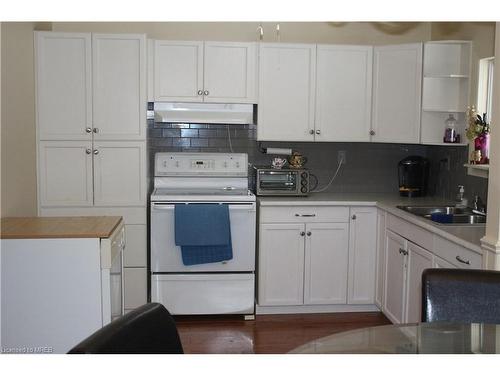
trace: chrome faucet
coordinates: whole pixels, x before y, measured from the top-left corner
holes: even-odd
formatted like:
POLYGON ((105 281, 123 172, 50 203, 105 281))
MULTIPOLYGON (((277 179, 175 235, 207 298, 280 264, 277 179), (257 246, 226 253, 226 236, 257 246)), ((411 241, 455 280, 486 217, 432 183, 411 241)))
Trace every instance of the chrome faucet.
POLYGON ((478 195, 477 194, 474 198, 473 203, 473 213, 481 215, 486 215, 486 205, 478 195))

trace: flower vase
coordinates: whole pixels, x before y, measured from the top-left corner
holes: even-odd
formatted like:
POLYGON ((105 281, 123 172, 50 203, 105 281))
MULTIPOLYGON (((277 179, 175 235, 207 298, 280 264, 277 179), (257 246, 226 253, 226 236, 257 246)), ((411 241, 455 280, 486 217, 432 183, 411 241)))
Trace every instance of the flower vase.
POLYGON ((489 162, 489 154, 490 138, 490 134, 488 133, 483 133, 481 134, 475 138, 474 142, 474 146, 475 150, 480 150, 481 152, 481 159, 480 164, 488 164, 489 162))

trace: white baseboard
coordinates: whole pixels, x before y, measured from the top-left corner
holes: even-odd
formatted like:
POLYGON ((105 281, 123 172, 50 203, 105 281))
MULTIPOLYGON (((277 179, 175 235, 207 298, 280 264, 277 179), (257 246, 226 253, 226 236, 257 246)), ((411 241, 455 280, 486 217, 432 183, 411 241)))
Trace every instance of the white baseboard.
POLYGON ((347 312, 378 312, 381 310, 376 306, 371 304, 369 305, 308 305, 286 306, 264 306, 256 305, 256 315, 273 314, 280 314, 315 313, 324 313, 347 312))

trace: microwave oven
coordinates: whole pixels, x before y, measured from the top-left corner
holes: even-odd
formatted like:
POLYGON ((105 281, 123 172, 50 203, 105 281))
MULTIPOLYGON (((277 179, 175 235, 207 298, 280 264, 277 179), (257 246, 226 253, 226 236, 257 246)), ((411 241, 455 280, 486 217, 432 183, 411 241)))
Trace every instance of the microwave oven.
POLYGON ((310 193, 309 178, 309 172, 305 169, 279 169, 256 167, 256 178, 255 182, 256 186, 256 195, 263 196, 306 196, 310 193))

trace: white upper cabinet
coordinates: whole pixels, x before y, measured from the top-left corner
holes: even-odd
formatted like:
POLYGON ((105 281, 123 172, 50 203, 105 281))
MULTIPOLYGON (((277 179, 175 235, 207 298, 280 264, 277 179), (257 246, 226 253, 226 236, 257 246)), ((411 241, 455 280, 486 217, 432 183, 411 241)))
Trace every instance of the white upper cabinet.
POLYGON ((59 140, 63 139, 84 140, 91 139, 92 117, 91 62, 91 34, 43 32, 35 32, 35 57, 36 85, 38 137, 42 140, 59 140))
POLYGON ((370 141, 371 118, 372 72, 373 47, 369 46, 329 45, 317 45, 317 59, 315 137, 315 141, 362 141, 366 142, 370 141))
POLYGON ((314 108, 316 61, 316 45, 304 44, 273 44, 261 43, 260 47, 259 60, 259 94, 257 139, 272 141, 314 141, 314 108))
POLYGON ((373 92, 372 121, 372 141, 377 142, 410 143, 419 143, 420 139, 421 86, 422 74, 422 43, 374 47, 373 92))
POLYGON ((154 95, 156 101, 170 101, 199 102, 203 101, 203 42, 177 41, 168 41, 156 40, 154 54, 155 58, 154 67, 154 95))
POLYGON ((146 119, 146 41, 144 35, 108 34, 93 34, 92 38, 93 78, 93 124, 96 139, 128 140, 145 139, 146 119))
POLYGON ((220 42, 205 42, 204 47, 204 101, 209 102, 215 102, 256 103, 256 83, 257 79, 256 70, 257 61, 256 48, 256 44, 252 43, 220 42))
POLYGON ((156 101, 207 102, 238 103, 256 103, 256 43, 228 42, 192 42, 168 41, 156 40, 154 47, 154 73, 154 96, 156 101))

